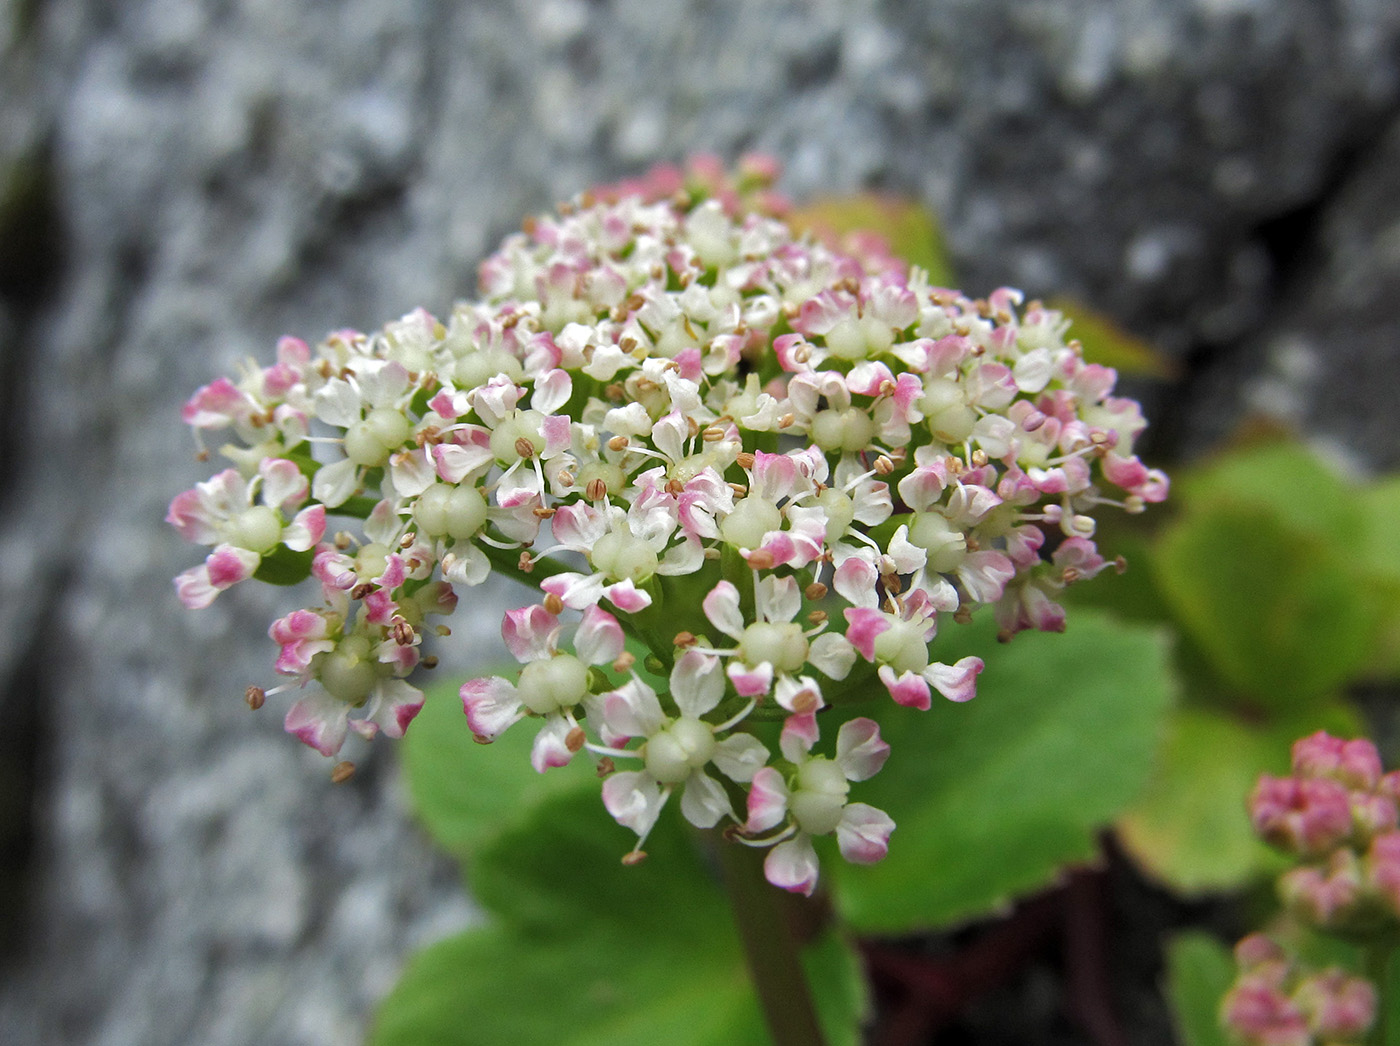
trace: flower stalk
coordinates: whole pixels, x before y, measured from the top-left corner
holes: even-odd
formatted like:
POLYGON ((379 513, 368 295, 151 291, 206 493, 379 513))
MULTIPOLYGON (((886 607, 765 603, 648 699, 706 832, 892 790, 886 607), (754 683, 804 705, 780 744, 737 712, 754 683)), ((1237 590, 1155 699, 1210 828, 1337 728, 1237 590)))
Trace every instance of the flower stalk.
POLYGON ((793 906, 813 903, 774 891, 764 878, 762 852, 723 839, 718 833, 710 833, 712 848, 716 853, 753 986, 775 1046, 824 1046, 825 1041, 804 967, 801 961, 800 944, 794 931, 793 906))

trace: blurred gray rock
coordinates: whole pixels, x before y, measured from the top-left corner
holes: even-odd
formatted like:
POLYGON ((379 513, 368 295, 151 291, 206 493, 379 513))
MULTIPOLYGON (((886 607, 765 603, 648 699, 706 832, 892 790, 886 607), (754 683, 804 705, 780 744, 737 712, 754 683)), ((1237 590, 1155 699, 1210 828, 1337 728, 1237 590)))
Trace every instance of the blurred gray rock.
MULTIPOLYGON (((0 1040, 8 1044, 351 1044, 410 948, 473 919, 454 872, 407 821, 390 745, 377 746, 350 785, 331 787, 322 761, 282 735, 277 711, 248 714, 243 686, 272 679, 266 622, 292 605, 286 594, 238 590, 199 615, 179 610, 168 579, 198 557, 160 522, 170 496, 203 476, 177 410, 192 389, 252 356, 267 359, 277 336, 377 325, 420 305, 439 312, 472 290, 475 262, 523 216, 594 182, 695 151, 769 150, 786 163, 785 187, 797 198, 876 187, 917 195, 940 213, 969 291, 1007 284, 1084 298, 1154 339, 1185 366, 1184 395, 1155 397, 1163 453, 1252 404, 1293 413, 1374 463, 1400 460, 1384 394, 1395 387, 1400 235, 1396 132, 1383 133, 1400 109, 1400 8, 1390 0, 949 0, 939 3, 550 0, 466 4, 371 0, 325 5, 203 0, 0 4, 0 186, 27 184, 20 208, 0 208, 0 449, 0 777, 12 797, 0 813, 4 884, 24 875, 25 931, 11 933, 0 990, 0 1040)), ((494 589, 443 654, 454 667, 498 656, 495 618, 510 596, 494 589)))

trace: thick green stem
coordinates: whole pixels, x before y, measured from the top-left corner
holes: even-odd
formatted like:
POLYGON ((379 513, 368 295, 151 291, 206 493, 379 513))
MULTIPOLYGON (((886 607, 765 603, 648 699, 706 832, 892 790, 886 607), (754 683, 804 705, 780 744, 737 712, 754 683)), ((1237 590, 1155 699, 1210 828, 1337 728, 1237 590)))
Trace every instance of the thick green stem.
POLYGON ((766 881, 762 868, 764 852, 715 837, 715 843, 731 905, 752 980, 775 1046, 823 1046, 824 1041, 788 913, 792 898, 766 881))

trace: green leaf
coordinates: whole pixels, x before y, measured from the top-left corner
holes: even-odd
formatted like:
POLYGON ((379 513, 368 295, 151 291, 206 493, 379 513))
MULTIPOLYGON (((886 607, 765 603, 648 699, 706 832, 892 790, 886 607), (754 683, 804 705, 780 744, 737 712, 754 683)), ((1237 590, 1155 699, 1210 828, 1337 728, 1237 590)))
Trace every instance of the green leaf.
POLYGON ((1281 870, 1287 862, 1255 837, 1246 810, 1246 800, 1262 773, 1287 774, 1292 745, 1296 739, 1323 728, 1339 736, 1359 736, 1365 729, 1354 708, 1336 700, 1300 716, 1248 722, 1220 710, 1182 708, 1171 716, 1170 728, 1148 787, 1118 822, 1118 835, 1125 849, 1148 875, 1184 896, 1236 889, 1256 877, 1281 870))
POLYGON ((253 575, 254 579, 279 586, 290 586, 298 584, 310 576, 315 549, 296 551, 279 544, 268 554, 262 557, 253 575))
MULTIPOLYGON (((596 795, 565 794, 541 802, 512 830, 499 832, 479 854, 474 882, 479 898, 497 913, 500 923, 437 944, 416 957, 379 1011, 370 1046, 494 1046, 503 1042, 521 1046, 647 1046, 660 1042, 699 1046, 712 1043, 765 1044, 767 1040, 725 897, 674 810, 666 811, 648 841, 649 860, 631 868, 619 863, 634 838, 607 818, 596 795)), ((857 959, 840 939, 828 934, 803 956, 824 1028, 833 1046, 855 1046, 865 1001, 857 959)))
POLYGON ((934 218, 919 202, 874 192, 819 200, 790 212, 788 223, 799 232, 808 232, 838 247, 849 234, 862 232, 875 234, 885 241, 896 256, 926 271, 932 285, 952 287, 957 283, 941 230, 934 218))
POLYGON ((1072 299, 1056 298, 1046 304, 1063 313, 1071 322, 1069 337, 1081 341, 1085 359, 1089 362, 1111 367, 1122 373, 1164 379, 1176 377, 1176 368, 1173 362, 1156 351, 1144 340, 1130 333, 1102 313, 1072 299))
POLYGON ((1400 475, 1372 484, 1362 492, 1363 515, 1365 528, 1358 565, 1365 575, 1363 582, 1373 594, 1376 602, 1377 636, 1373 656, 1366 666, 1369 675, 1391 679, 1400 678, 1400 475))
POLYGON ((1344 480, 1331 465, 1296 440, 1272 438, 1235 447, 1197 467, 1174 476, 1173 498, 1194 511, 1224 504, 1247 506, 1277 519, 1290 528, 1326 540, 1357 541, 1364 525, 1364 514, 1356 486, 1344 480))
POLYGON ((1064 863, 1089 859, 1097 852, 1096 833, 1134 797, 1145 782, 1173 691, 1166 645, 1160 633, 1088 612, 1074 614, 1065 635, 1024 633, 1005 645, 995 643, 995 622, 981 617, 968 626, 948 628, 939 642, 943 661, 974 652, 986 660, 976 700, 963 706, 939 701, 926 713, 887 705, 878 715, 893 752, 881 774, 854 789, 851 797, 886 810, 898 824, 886 860, 864 869, 831 862, 840 910, 862 931, 907 932, 985 913, 1049 882, 1064 863))
POLYGON ((598 782, 584 759, 539 775, 530 764, 529 756, 535 733, 529 722, 519 723, 491 745, 476 744, 468 725, 456 683, 444 683, 429 690, 426 703, 402 741, 402 757, 412 806, 434 840, 455 856, 467 859, 495 841, 498 836, 533 815, 538 806, 555 795, 582 792, 597 794, 598 782))
POLYGON ((1152 565, 1156 579, 1183 626, 1227 681, 1266 708, 1302 709, 1319 703, 1355 674, 1371 654, 1376 625, 1368 599, 1360 592, 1335 543, 1289 525, 1278 517, 1253 506, 1223 503, 1198 506, 1167 529, 1154 549, 1152 565))
POLYGON ((1176 936, 1167 947, 1166 994, 1171 1006, 1181 1046, 1228 1046, 1228 1038, 1220 1021, 1220 1007, 1223 996, 1235 980, 1236 966, 1229 949, 1208 934, 1196 932, 1176 936))

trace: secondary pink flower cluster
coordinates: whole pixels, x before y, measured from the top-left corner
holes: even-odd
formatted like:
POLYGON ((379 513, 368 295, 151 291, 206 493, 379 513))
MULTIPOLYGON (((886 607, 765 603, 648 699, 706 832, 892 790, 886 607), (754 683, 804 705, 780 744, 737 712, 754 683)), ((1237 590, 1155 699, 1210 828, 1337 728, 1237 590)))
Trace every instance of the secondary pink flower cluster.
POLYGON ((1395 927, 1400 919, 1400 819, 1400 771, 1384 772, 1376 748, 1368 739, 1342 740, 1320 732, 1296 742, 1293 748, 1293 774, 1285 779, 1263 775, 1248 802, 1255 830, 1262 838, 1305 862, 1279 878, 1279 892, 1288 909, 1311 926, 1360 934, 1395 927))
POLYGON ((1377 994, 1371 982, 1335 968, 1312 973, 1291 960, 1280 946, 1260 933, 1245 937, 1234 950, 1240 974, 1222 1003, 1222 1022, 1240 1046, 1337 1046, 1362 1042, 1376 1020, 1377 994))
POLYGON ((1166 496, 1166 477, 1140 463, 1132 444, 1145 425, 1136 402, 1113 396, 1114 371, 1085 361, 1062 316, 1003 288, 981 301, 935 285, 868 243, 852 254, 793 233, 771 188, 772 164, 747 160, 734 180, 711 162, 601 189, 528 223, 480 266, 481 296, 439 319, 419 310, 373 333, 335 332, 315 347, 283 338, 275 362, 202 387, 184 413, 199 433, 228 432, 228 469, 173 501, 169 521, 212 553, 176 582, 182 600, 197 608, 242 579, 319 581, 321 602, 274 622, 278 670, 302 694, 287 714, 287 729, 327 755, 339 751, 348 729, 400 736, 424 699, 408 681, 431 616, 451 614, 457 592, 502 572, 535 588, 537 601, 507 613, 502 632, 520 672, 470 681, 461 693, 473 731, 485 741, 527 718, 537 731, 532 760, 541 771, 586 752, 602 764, 606 808, 643 840, 671 794, 695 825, 727 823, 747 842, 771 847, 770 880, 809 893, 818 876, 811 837, 834 833, 848 859, 878 860, 894 824, 883 813, 847 800, 850 784, 876 773, 888 752, 870 719, 845 720, 830 755, 816 754, 822 710, 886 691, 898 704, 927 709, 935 692, 957 702, 973 697, 979 659, 940 663, 928 651, 939 623, 990 605, 1004 632, 1064 627, 1058 592, 1108 565, 1094 544, 1095 513, 1108 504, 1135 511, 1166 496), (761 719, 783 720, 777 756, 750 732, 761 719))

